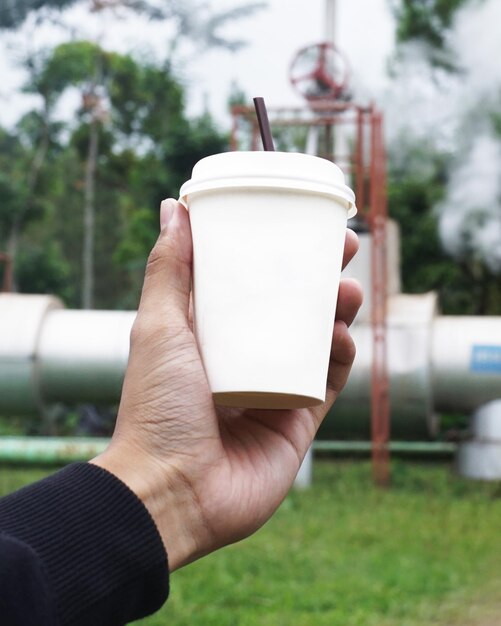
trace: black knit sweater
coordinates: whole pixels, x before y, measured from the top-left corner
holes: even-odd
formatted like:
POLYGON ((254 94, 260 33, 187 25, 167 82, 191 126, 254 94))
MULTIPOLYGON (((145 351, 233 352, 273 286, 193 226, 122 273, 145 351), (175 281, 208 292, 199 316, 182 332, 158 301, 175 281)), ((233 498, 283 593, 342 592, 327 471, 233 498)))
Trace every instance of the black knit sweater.
POLYGON ((45 479, 0 499, 0 626, 121 626, 158 610, 168 596, 168 573, 167 558, 162 541, 153 520, 142 502, 118 478, 93 464, 79 463, 70 466, 45 479))

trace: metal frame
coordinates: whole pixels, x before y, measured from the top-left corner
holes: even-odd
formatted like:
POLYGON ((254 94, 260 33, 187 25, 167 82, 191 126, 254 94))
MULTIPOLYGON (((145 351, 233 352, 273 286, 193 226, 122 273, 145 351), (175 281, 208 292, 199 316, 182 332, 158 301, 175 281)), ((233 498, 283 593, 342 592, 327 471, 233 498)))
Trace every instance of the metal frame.
MULTIPOLYGON (((311 102, 308 107, 294 107, 268 108, 271 127, 276 130, 288 127, 323 128, 327 151, 316 155, 336 162, 346 174, 351 176, 355 187, 359 217, 367 223, 372 235, 372 286, 372 322, 373 350, 371 398, 372 456, 374 481, 381 486, 387 485, 390 479, 389 464, 390 414, 387 352, 387 259, 386 227, 387 219, 386 174, 386 157, 383 134, 383 116, 373 105, 362 107, 351 102, 329 101, 311 102), (335 128, 347 124, 353 128, 354 143, 349 154, 335 154, 335 128)), ((232 110, 233 120, 230 146, 232 150, 239 150, 238 135, 243 121, 250 129, 250 150, 260 150, 260 139, 259 130, 253 106, 235 106, 232 110)))
POLYGON ((371 394, 372 416, 371 415, 373 477, 375 482, 382 486, 389 484, 389 449, 388 444, 390 436, 389 378, 388 373, 386 329, 387 323, 387 253, 386 236, 387 214, 385 151, 383 141, 382 114, 374 112, 372 117, 371 134, 370 208, 367 216, 372 234, 372 317, 373 339, 372 384, 371 394))

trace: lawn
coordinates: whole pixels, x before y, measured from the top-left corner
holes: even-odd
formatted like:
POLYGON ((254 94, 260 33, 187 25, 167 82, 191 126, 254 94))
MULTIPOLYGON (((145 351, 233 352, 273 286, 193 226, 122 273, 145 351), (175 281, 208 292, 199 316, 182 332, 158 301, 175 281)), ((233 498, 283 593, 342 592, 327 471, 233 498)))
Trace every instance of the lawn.
MULTIPOLYGON (((157 615, 136 623, 142 626, 394 626, 422 626, 431 624, 445 626, 493 626, 501 624, 501 484, 468 482, 457 478, 446 464, 435 465, 396 461, 392 465, 393 482, 391 490, 383 491, 372 488, 370 480, 370 465, 366 462, 336 462, 324 460, 315 462, 314 486, 308 491, 291 493, 272 520, 252 538, 214 554, 172 575, 170 600, 157 615)), ((0 491, 4 493, 44 473, 1 468, 0 473, 0 491)))

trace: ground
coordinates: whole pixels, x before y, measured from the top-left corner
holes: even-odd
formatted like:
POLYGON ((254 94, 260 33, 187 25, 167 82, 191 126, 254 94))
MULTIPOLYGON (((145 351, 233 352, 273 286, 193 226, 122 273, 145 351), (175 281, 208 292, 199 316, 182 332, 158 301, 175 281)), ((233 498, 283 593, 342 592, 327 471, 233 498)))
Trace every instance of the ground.
MULTIPOLYGON (((170 600, 158 614, 138 623, 144 626, 331 626, 501 626, 501 484, 469 482, 455 477, 450 465, 394 461, 392 467, 392 487, 384 492, 371 486, 370 465, 364 461, 336 461, 324 459, 314 464, 314 486, 309 490, 291 493, 272 520, 252 538, 214 554, 172 575, 170 600)), ((0 468, 0 493, 7 492, 42 475, 43 471, 0 468)))

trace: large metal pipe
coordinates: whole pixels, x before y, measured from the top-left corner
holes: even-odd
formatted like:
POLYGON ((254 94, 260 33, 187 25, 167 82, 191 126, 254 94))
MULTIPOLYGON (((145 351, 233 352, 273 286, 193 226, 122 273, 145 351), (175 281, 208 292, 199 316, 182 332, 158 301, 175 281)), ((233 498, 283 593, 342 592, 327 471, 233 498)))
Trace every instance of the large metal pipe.
POLYGON ((130 332, 136 312, 104 311, 55 310, 45 320, 38 344, 38 358, 41 365, 39 377, 40 383, 40 392, 45 402, 73 402, 77 397, 79 402, 90 401, 96 404, 114 403, 119 398, 128 357, 130 332))
POLYGON ((431 337, 432 393, 435 405, 439 411, 450 411, 459 410, 469 413, 486 403, 501 397, 501 317, 458 317, 444 316, 434 320, 431 337))
MULTIPOLYGON (((398 294, 388 299, 387 349, 390 384, 391 424, 392 438, 421 439, 435 435, 438 429, 438 422, 432 394, 432 377, 430 357, 431 335, 436 312, 436 297, 433 293, 416 296, 398 294)), ((337 401, 319 433, 322 438, 335 439, 341 437, 370 439, 372 348, 372 329, 369 319, 364 318, 352 327, 352 333, 357 349, 356 359, 347 386, 337 401)), ((369 317, 369 312, 362 310, 361 315, 369 317)))
MULTIPOLYGON (((90 311, 64 310, 60 302, 52 297, 0 294, 0 414, 34 414, 54 402, 115 404, 118 400, 128 356, 130 331, 136 312, 90 311)), ((396 294, 389 298, 388 341, 388 359, 391 381, 392 437, 418 439, 437 431, 436 412, 449 410, 465 412, 501 396, 501 317, 483 318, 436 317, 436 299, 434 294, 415 296, 396 294)), ((353 332, 358 352, 350 381, 323 427, 321 437, 329 439, 368 437, 370 425, 370 380, 372 357, 371 325, 364 319, 354 326, 353 332)))
POLYGON ((63 306, 61 301, 51 296, 0 294, 0 411, 5 414, 12 413, 35 413, 40 409, 42 401, 39 376, 40 372, 39 348, 40 336, 46 320, 50 313, 63 306))
POLYGON ((99 404, 113 404, 118 401, 128 357, 130 332, 136 313, 119 311, 94 311, 64 310, 60 301, 49 296, 38 296, 14 294, 0 294, 0 413, 16 415, 41 413, 49 405, 56 402, 72 404, 87 402, 99 404))

